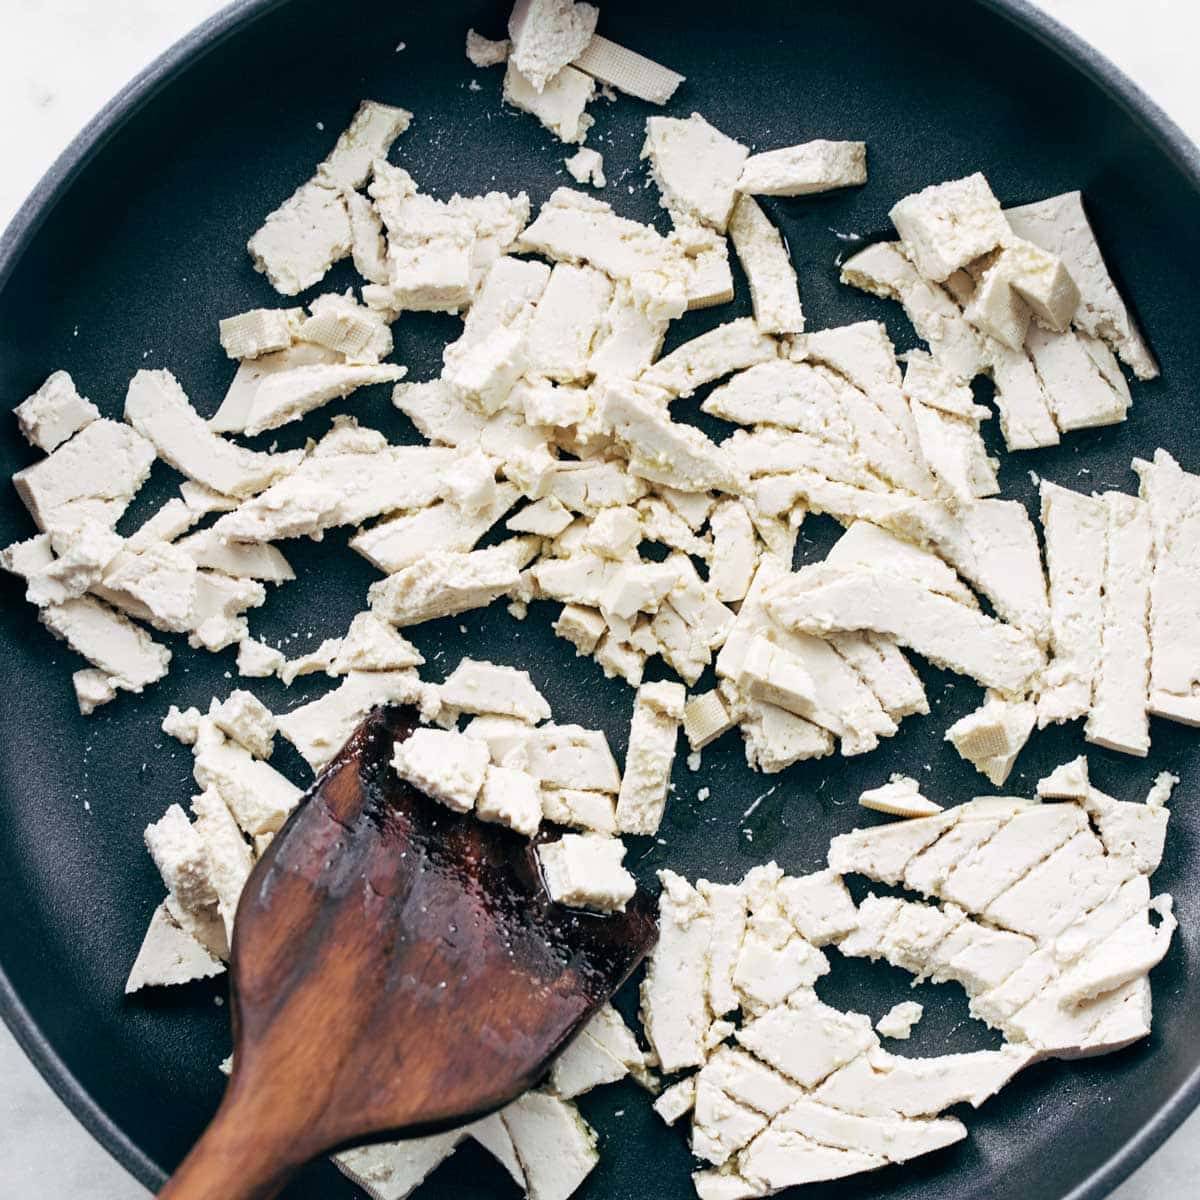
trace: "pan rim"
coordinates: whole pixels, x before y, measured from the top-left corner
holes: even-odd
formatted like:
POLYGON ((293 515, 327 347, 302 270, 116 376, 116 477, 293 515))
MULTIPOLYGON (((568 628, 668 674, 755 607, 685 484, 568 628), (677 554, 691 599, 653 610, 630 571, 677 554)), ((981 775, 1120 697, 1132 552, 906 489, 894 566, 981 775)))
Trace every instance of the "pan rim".
MULTIPOLYGON (((93 157, 178 74, 207 56, 240 31, 291 0, 233 0, 172 45, 113 96, 81 130, 40 179, 0 235, 0 289, 4 288, 32 239, 93 157)), ((1200 148, 1165 111, 1107 57, 1029 0, 974 0, 978 4, 1025 32, 1111 97, 1200 193, 1200 148)), ((0 1015, 20 1047, 68 1110, 131 1175, 151 1191, 158 1191, 167 1175, 107 1114, 73 1075, 22 1001, 0 963, 0 1015)), ((1144 1163, 1200 1104, 1200 1066, 1160 1106, 1154 1117, 1061 1200, 1102 1200, 1144 1163)))

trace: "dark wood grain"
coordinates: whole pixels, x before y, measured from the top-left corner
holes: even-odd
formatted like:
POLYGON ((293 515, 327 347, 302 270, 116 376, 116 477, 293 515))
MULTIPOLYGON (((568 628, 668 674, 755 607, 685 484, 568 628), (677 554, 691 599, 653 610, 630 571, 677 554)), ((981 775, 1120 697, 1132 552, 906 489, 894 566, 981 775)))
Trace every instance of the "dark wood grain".
POLYGON ((496 1110, 536 1083, 577 1029, 625 980, 656 940, 651 899, 640 890, 622 915, 596 916, 552 904, 543 888, 531 842, 506 829, 451 812, 399 779, 390 766, 393 744, 411 733, 414 716, 404 709, 372 713, 311 789, 255 868, 237 910, 231 968, 235 1071, 213 1124, 160 1195, 175 1200, 266 1200, 307 1160, 337 1147, 399 1133, 418 1136, 496 1110))

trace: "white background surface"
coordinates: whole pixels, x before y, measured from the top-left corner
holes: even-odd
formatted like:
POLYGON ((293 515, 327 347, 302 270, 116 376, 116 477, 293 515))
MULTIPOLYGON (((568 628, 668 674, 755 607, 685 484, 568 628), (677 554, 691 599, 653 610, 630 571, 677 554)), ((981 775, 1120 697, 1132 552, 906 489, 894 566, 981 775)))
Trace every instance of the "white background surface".
MULTIPOLYGON (((87 120, 125 82, 189 28, 221 7, 221 0, 4 0, 0 47, 0 227, 4 226, 39 177, 87 120)), ((146 1194, 80 1127, 27 1062, 6 1030, 0 1025, 0 1197, 24 1200, 145 1200, 146 1194)), ((1194 69, 1194 48, 1200 28, 1200 6, 1193 0, 1042 0, 1042 6, 1079 32, 1130 74, 1192 137, 1200 141, 1200 85, 1194 69)), ((1114 1196, 1113 1200, 1176 1200, 1197 1193, 1200 1170, 1200 1117, 1198 1113, 1114 1196)))

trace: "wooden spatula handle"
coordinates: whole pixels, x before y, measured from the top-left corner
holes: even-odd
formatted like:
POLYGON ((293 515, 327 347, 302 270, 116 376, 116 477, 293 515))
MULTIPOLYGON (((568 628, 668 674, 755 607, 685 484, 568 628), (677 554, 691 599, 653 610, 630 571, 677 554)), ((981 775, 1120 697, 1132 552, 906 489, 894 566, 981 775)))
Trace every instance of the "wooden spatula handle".
POLYGON ((310 1156, 310 1150, 293 1134, 274 1127, 285 1114, 275 1114, 276 1120, 263 1120, 264 1115, 231 1089, 204 1134, 160 1192, 160 1200, 269 1200, 277 1195, 300 1165, 310 1156))

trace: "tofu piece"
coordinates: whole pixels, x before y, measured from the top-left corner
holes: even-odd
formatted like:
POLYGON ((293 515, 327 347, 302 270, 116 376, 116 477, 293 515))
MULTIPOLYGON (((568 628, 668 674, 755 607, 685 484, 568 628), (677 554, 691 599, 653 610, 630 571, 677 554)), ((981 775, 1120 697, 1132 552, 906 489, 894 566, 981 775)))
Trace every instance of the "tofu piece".
POLYGON ((533 731, 528 743, 529 755, 527 770, 541 781, 543 788, 567 788, 615 795, 620 791, 621 777, 604 734, 575 725, 548 724, 533 731))
POLYGON ((286 657, 278 650, 262 642, 247 637, 238 643, 237 668, 239 675, 250 678, 267 678, 276 674, 286 661, 286 657))
POLYGON ((1081 755, 1076 758, 1055 768, 1037 783, 1037 795, 1044 799, 1061 799, 1086 800, 1091 790, 1088 776, 1088 762, 1086 756, 1081 755))
POLYGON ((894 575, 952 599, 968 607, 978 607, 978 602, 951 567, 934 552, 867 521, 854 521, 830 550, 825 559, 826 565, 840 569, 863 569, 894 575))
POLYGON ((513 716, 532 724, 549 719, 551 714, 550 706, 533 684, 527 672, 487 662, 464 658, 439 688, 439 695, 443 705, 461 712, 513 716))
POLYGON ((86 668, 73 673, 72 682, 81 715, 88 716, 97 708, 116 698, 116 690, 107 674, 94 668, 86 668))
POLYGON ((782 626, 817 636, 854 629, 889 636, 943 668, 975 678, 981 685, 1011 694, 1027 690, 1045 663, 1037 643, 1024 632, 910 582, 867 572, 831 572, 819 567, 819 574, 802 574, 776 586, 767 600, 768 611, 782 626))
POLYGON ((882 1036, 897 1040, 907 1040, 911 1035, 912 1028, 920 1021, 924 1014, 924 1007, 917 1002, 905 1001, 894 1005, 875 1025, 876 1031, 882 1036))
POLYGON ((800 1185, 836 1179, 880 1168, 887 1160, 859 1151, 849 1151, 819 1144, 796 1132, 767 1129, 738 1157, 739 1170, 744 1173, 730 1189, 734 1196, 758 1196, 800 1185))
POLYGON ((640 383, 662 389, 672 396, 689 397, 695 390, 724 376, 776 358, 779 351, 774 339, 761 332, 753 319, 741 318, 721 325, 690 340, 660 360, 641 375, 640 383))
POLYGON ((583 144, 595 119, 586 112, 587 105, 595 96, 595 83, 592 77, 570 66, 565 66, 539 91, 521 71, 514 56, 509 57, 503 84, 503 95, 505 102, 534 116, 558 139, 567 144, 583 144))
POLYGON ((866 144, 862 142, 817 140, 751 155, 744 163, 737 187, 740 192, 753 195, 800 196, 863 184, 867 182, 866 144))
POLYGON ((535 731, 525 722, 516 718, 493 715, 486 715, 473 718, 468 722, 463 731, 466 736, 473 737, 487 744, 491 761, 497 765, 511 766, 525 769, 528 763, 528 744, 535 731))
POLYGON ((308 413, 336 399, 343 398, 361 387, 400 381, 407 373, 407 368, 389 364, 316 363, 291 370, 268 374, 255 386, 248 405, 242 432, 251 436, 299 420, 308 413))
POLYGON ((533 837, 539 828, 543 813, 542 802, 537 781, 525 771, 513 768, 490 765, 486 768, 483 784, 476 802, 475 810, 480 819, 505 825, 526 837, 533 837))
POLYGON ((153 446, 136 431, 122 423, 102 418, 89 423, 45 458, 13 474, 12 482, 39 530, 73 529, 89 518, 112 527, 116 523, 147 478, 155 456, 153 446))
MULTIPOLYGON (((351 536, 349 546, 385 573, 392 574, 415 562, 428 553, 438 550, 466 553, 474 549, 479 541, 519 499, 520 493, 516 487, 506 483, 495 486, 493 499, 477 512, 465 512, 460 506, 446 502, 440 502, 386 519, 351 536)), ((526 532, 541 532, 537 530, 522 530, 526 532)))
POLYGON ((810 989, 802 988, 791 996, 788 1001, 745 1023, 736 1035, 737 1042, 805 1089, 814 1088, 840 1067, 878 1044, 869 1018, 862 1014, 840 1012, 822 1003, 810 989))
POLYGON ((638 691, 631 725, 624 773, 619 790, 616 813, 617 827, 623 833, 650 835, 657 833, 665 808, 679 725, 683 719, 686 694, 682 685, 668 682, 645 684, 638 691))
POLYGON ((798 877, 786 877, 778 883, 777 895, 788 918, 804 938, 818 948, 839 941, 857 926, 858 918, 854 904, 840 876, 831 870, 825 870, 798 877))
POLYGON ((337 675, 358 671, 396 671, 421 665, 425 660, 416 647, 371 612, 362 612, 353 618, 346 634, 340 641, 329 668, 330 673, 337 675))
POLYGON ((381 287, 387 287, 390 279, 387 257, 387 248, 381 217, 370 198, 357 191, 346 191, 344 197, 350 222, 351 236, 351 256, 355 269, 368 283, 381 287))
POLYGON ((1050 408, 1046 392, 1031 360, 1024 350, 1017 352, 992 339, 987 346, 987 354, 994 386, 994 401, 1006 447, 1010 451, 1040 448, 1059 444, 1061 438, 1050 408))
POLYGON ((349 363, 374 364, 393 352, 394 344, 389 325, 379 313, 356 302, 351 294, 325 293, 309 303, 310 316, 300 324, 297 335, 300 340, 324 347, 349 363))
POLYGON ((1017 756, 1027 741, 1036 721, 1036 705, 1033 700, 1016 699, 989 693, 985 703, 950 726, 944 738, 953 744, 958 753, 999 788, 1007 779, 1017 756))
MULTIPOLYGON (((712 307, 730 302, 734 297, 733 278, 729 263, 728 243, 723 235, 692 214, 672 209, 671 218, 674 229, 667 240, 682 254, 686 274, 684 286, 688 311, 712 307)), ((661 316, 671 316, 674 312, 673 301, 665 297, 645 301, 647 308, 661 316)))
POLYGON ((666 318, 650 316, 643 304, 637 303, 628 284, 617 284, 607 313, 593 339, 589 370, 596 378, 613 377, 634 379, 659 355, 669 322, 666 318))
POLYGON ((709 1007, 714 1016, 722 1016, 737 1009, 741 1002, 734 981, 746 928, 747 909, 744 889, 739 885, 719 885, 702 879, 697 882, 697 889, 706 902, 711 926, 707 955, 707 991, 709 1007))
POLYGON ((510 60, 529 80, 538 93, 586 48, 594 33, 599 13, 595 6, 570 0, 518 0, 509 17, 508 26, 511 42, 510 60))
POLYGON ((198 567, 235 578, 281 583, 295 579, 295 573, 285 557, 276 547, 265 543, 256 544, 227 542, 216 536, 209 530, 201 530, 175 543, 175 548, 188 556, 198 567))
POLYGON ((929 706, 920 678, 899 649, 890 639, 871 634, 849 633, 833 635, 829 640, 834 649, 855 671, 863 683, 873 694, 886 715, 897 724, 904 717, 915 714, 928 714, 929 706))
POLYGON ((1011 231, 997 200, 983 175, 976 173, 964 178, 930 186, 899 201, 889 213, 907 252, 920 274, 932 281, 939 282, 1010 239, 1011 231))
POLYGON ((876 788, 865 790, 860 794, 858 802, 863 807, 894 816, 910 818, 929 817, 943 811, 943 807, 921 795, 919 783, 910 777, 894 774, 887 783, 876 788))
POLYGON ((595 187, 602 188, 606 186, 606 179, 603 172, 603 156, 597 150, 582 147, 579 151, 565 159, 565 165, 569 174, 580 184, 590 184, 595 187))
POLYGON ((694 1076, 687 1076, 664 1090, 653 1103, 654 1110, 668 1126, 673 1125, 684 1116, 691 1111, 695 1101, 696 1081, 694 1076))
POLYGON ((965 273, 958 273, 947 281, 947 287, 963 305, 963 316, 991 342, 996 342, 1015 352, 1022 351, 1032 317, 1032 310, 1014 286, 1014 263, 1006 257, 1006 248, 999 248, 981 258, 965 273), (965 282, 959 287, 959 274, 965 274, 974 280, 968 296, 965 282))
POLYGON ((587 550, 617 561, 637 558, 637 551, 642 538, 642 529, 640 516, 636 509, 629 506, 615 506, 600 511, 591 522, 583 538, 582 544, 587 550))
POLYGON ((673 422, 664 406, 659 404, 655 388, 646 384, 608 380, 599 385, 600 413, 605 426, 621 443, 629 458, 629 470, 634 476, 687 491, 702 492, 716 489, 734 493, 740 492, 740 476, 724 451, 697 428, 673 422))
POLYGON ((194 747, 193 776, 202 790, 215 789, 242 830, 250 836, 277 832, 300 799, 301 791, 268 764, 255 758, 240 744, 226 738, 209 718, 200 718, 194 747))
MULTIPOLYGON (((879 1116, 865 1117, 849 1114, 806 1097, 801 1097, 771 1125, 773 1130, 796 1132, 822 1146, 832 1146, 843 1150, 876 1155, 889 1162, 904 1162, 963 1140, 967 1135, 966 1127, 956 1117, 928 1120, 879 1116)), ((911 1004, 906 1007, 920 1009, 919 1005, 911 1004)))
POLYGON ((593 834, 565 834, 556 841, 538 843, 536 849, 548 892, 555 903, 603 912, 624 911, 626 903, 636 893, 636 881, 621 864, 627 848, 619 838, 593 834))
POLYGON ((473 28, 469 28, 466 37, 466 57, 476 68, 484 68, 505 63, 511 52, 512 44, 510 39, 495 40, 487 38, 476 32, 473 28))
POLYGON ((333 1156, 332 1161, 345 1176, 380 1200, 405 1200, 467 1137, 462 1128, 430 1136, 387 1143, 372 1144, 343 1151, 333 1156))
POLYGON ((749 282, 756 324, 765 333, 798 333, 803 331, 804 321, 795 270, 781 235, 752 197, 743 195, 735 204, 729 223, 729 233, 749 282))
POLYGON ((266 275, 272 286, 283 295, 294 296, 319 282, 333 265, 349 254, 352 242, 349 216, 341 191, 318 176, 300 186, 281 206, 270 213, 261 227, 252 236, 246 246, 256 271, 266 275))
POLYGON ((468 812, 473 808, 484 784, 488 766, 488 752, 485 744, 456 731, 420 728, 413 731, 405 741, 396 743, 392 763, 393 769, 404 779, 423 792, 457 812, 468 812))
POLYGON ((1100 655, 1085 732, 1087 741, 1144 758, 1150 746, 1148 715, 1150 646, 1148 620, 1153 539, 1149 506, 1142 501, 1114 491, 1102 494, 1107 519, 1107 552, 1104 571, 1100 655))
POLYGON ((714 690, 691 696, 687 701, 684 709, 683 728, 692 751, 699 751, 736 725, 718 691, 714 690))
POLYGON ((349 126, 340 134, 332 151, 318 167, 317 178, 330 187, 347 190, 364 187, 370 177, 373 163, 379 159, 386 159, 395 140, 408 129, 413 115, 405 109, 372 100, 364 100, 360 104, 349 126))
POLYGON ((524 1173, 530 1200, 565 1200, 574 1193, 597 1163, 596 1136, 573 1105, 541 1091, 528 1091, 500 1112, 501 1119, 509 1133, 524 1173))
POLYGON ((895 885, 901 882, 910 863, 957 823, 961 812, 953 807, 948 812, 927 818, 919 818, 835 836, 831 841, 828 854, 828 866, 838 874, 861 874, 878 881, 895 885))
POLYGON ((751 927, 744 940, 738 955, 733 981, 748 1007, 755 1011, 782 1003, 798 988, 811 988, 817 979, 829 971, 829 964, 824 955, 801 937, 793 937, 780 947, 751 927))
POLYGON ((179 804, 172 804, 158 821, 147 826, 144 835, 145 844, 168 891, 185 910, 195 913, 217 905, 218 896, 213 884, 212 864, 204 841, 179 804))
POLYGON ((341 646, 341 639, 337 638, 325 639, 313 650, 294 659, 287 660, 278 673, 281 680, 288 688, 299 677, 320 673, 333 674, 333 665, 341 646))
POLYGON ((294 746, 315 773, 321 772, 339 752, 352 733, 375 706, 394 703, 413 704, 420 700, 420 686, 414 671, 348 671, 340 686, 317 699, 277 717, 278 732, 294 746))
POLYGON ((1080 292, 1062 259, 1032 242, 1017 238, 1012 240, 1003 248, 991 270, 999 271, 1015 292, 1029 308, 1040 325, 1055 332, 1064 332, 1069 329, 1080 301, 1080 292))
POLYGON ((665 105, 686 77, 599 35, 593 35, 573 61, 573 65, 593 76, 601 83, 648 102, 660 105, 665 105))
POLYGON ((232 945, 234 920, 240 897, 253 867, 253 854, 242 833, 220 794, 214 789, 207 789, 202 794, 193 797, 191 806, 196 818, 194 827, 205 848, 211 881, 217 897, 217 907, 224 924, 228 942, 232 945))
POLYGON ((709 581, 721 601, 740 601, 745 597, 757 566, 758 552, 753 524, 745 506, 736 500, 728 500, 719 504, 712 514, 713 552, 709 581))
POLYGON ((140 948, 125 985, 125 995, 131 995, 146 987, 174 986, 217 975, 225 970, 225 965, 189 933, 178 925, 164 902, 155 909, 140 948))
POLYGON ((238 542, 265 542, 320 533, 338 525, 356 525, 382 512, 423 507, 441 496, 444 472, 459 455, 454 449, 432 446, 390 446, 374 453, 320 454, 318 449, 303 460, 295 470, 218 520, 212 529, 215 536, 238 542))
POLYGON ((641 987, 641 1017, 644 1030, 664 1073, 674 1073, 685 1068, 702 1066, 708 1055, 704 1043, 711 1021, 707 1000, 708 974, 707 952, 712 926, 704 897, 683 878, 667 870, 658 872, 664 888, 660 896, 660 919, 659 940, 649 956, 646 975, 641 987))
POLYGON ((986 361, 984 345, 977 333, 965 319, 958 305, 945 289, 924 276, 902 252, 898 243, 880 242, 871 244, 844 263, 840 274, 843 282, 875 295, 899 301, 919 337, 928 343, 933 357, 959 379, 970 380, 984 368, 986 361))
POLYGON ((53 453, 58 447, 85 427, 100 418, 100 413, 94 404, 80 395, 69 373, 61 370, 52 373, 37 390, 15 408, 14 412, 23 435, 30 444, 48 454, 53 453))
POLYGON ((565 604, 553 626, 554 633, 575 645, 577 656, 589 655, 594 652, 607 627, 603 616, 595 610, 572 604, 565 604))
POLYGON ((628 1068, 589 1036, 586 1025, 551 1064, 549 1085, 554 1094, 565 1100, 569 1100, 601 1086, 618 1081, 628 1075, 628 1068))
POLYGON ((541 793, 541 813, 545 820, 568 827, 596 833, 613 835, 617 832, 614 796, 603 792, 566 788, 544 788, 541 793))
POLYGON ((559 263, 554 266, 544 292, 538 302, 529 327, 527 355, 528 371, 561 382, 587 379, 589 372, 589 362, 594 341, 608 311, 613 295, 613 285, 603 273, 591 267, 559 263))
POLYGON ((298 308, 280 309, 257 308, 219 320, 219 340, 228 357, 234 360, 255 359, 265 355, 289 349, 303 320, 303 310, 298 308))
POLYGON ((1131 369, 1139 379, 1152 379, 1158 376, 1157 363, 1111 278, 1095 235, 1083 207, 1081 193, 1075 191, 1005 210, 1005 216, 1015 235, 1037 245, 1062 260, 1079 290, 1080 302, 1074 317, 1076 325, 1090 336, 1102 339, 1131 369))
POLYGON ((743 164, 750 153, 746 147, 718 131, 696 112, 688 118, 649 117, 646 124, 646 137, 641 156, 650 160, 651 175, 662 194, 662 207, 689 213, 721 233, 725 232, 737 196, 736 190, 743 164))
POLYGON ((83 596, 45 607, 39 611, 39 618, 55 637, 68 643, 71 649, 104 673, 114 688, 138 693, 167 674, 171 652, 122 615, 93 597, 83 596))
MULTIPOLYGON (((320 365, 338 365, 339 359, 335 353, 315 343, 295 342, 287 348, 240 362, 237 370, 216 413, 207 422, 213 433, 241 433, 245 431, 246 423, 258 388, 265 380, 278 376, 288 376, 287 388, 299 389, 312 374, 302 369, 320 365)), ((184 487, 194 489, 196 484, 189 482, 184 487)), ((300 316, 302 310, 293 310, 300 316)))
POLYGON ((1065 433, 1080 429, 1114 424, 1125 420, 1131 401, 1128 385, 1111 353, 1103 342, 1075 332, 1056 333, 1033 325, 1026 339, 1026 348, 1043 386, 1051 412, 1059 429, 1065 433))
POLYGON ((257 758, 266 759, 271 757, 276 724, 274 716, 253 694, 241 689, 234 689, 225 700, 219 703, 214 699, 209 715, 216 727, 227 736, 241 745, 257 758))
POLYGON ((750 1142, 767 1124, 767 1117, 739 1103, 698 1075, 692 1120, 691 1145, 693 1156, 719 1166, 740 1148, 750 1142))

